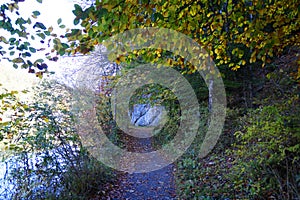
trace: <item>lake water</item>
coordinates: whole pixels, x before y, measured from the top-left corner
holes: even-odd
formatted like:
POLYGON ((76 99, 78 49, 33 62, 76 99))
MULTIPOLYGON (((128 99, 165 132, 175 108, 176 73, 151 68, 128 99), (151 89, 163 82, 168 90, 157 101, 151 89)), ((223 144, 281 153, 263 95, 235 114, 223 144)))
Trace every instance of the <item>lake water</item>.
MULTIPOLYGON (((28 154, 22 158, 17 156, 12 156, 4 161, 0 162, 0 200, 5 199, 11 199, 16 187, 15 181, 18 181, 22 183, 30 182, 32 184, 27 188, 30 188, 32 193, 50 192, 57 191, 55 192, 58 196, 60 186, 56 186, 60 183, 60 176, 65 172, 66 166, 70 163, 68 159, 64 157, 62 151, 67 154, 67 150, 62 148, 58 148, 52 150, 47 153, 34 153, 28 154), (30 174, 30 176, 26 177, 22 180, 11 179, 9 174, 13 172, 20 172, 26 169, 31 169, 28 171, 35 172, 30 174), (37 174, 38 169, 46 170, 44 171, 49 174, 54 173, 48 177, 47 175, 48 179, 44 180, 45 176, 37 174), (51 161, 48 160, 49 163, 45 165, 45 160, 52 159, 51 161)), ((69 151, 73 151, 74 154, 69 153, 69 156, 76 156, 77 148, 70 147, 69 151)))

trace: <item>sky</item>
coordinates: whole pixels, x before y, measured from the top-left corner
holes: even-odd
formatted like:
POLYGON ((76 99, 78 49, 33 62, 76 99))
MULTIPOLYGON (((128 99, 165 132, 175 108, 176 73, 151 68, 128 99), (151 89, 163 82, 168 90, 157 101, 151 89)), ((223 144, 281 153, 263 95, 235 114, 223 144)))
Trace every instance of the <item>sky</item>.
MULTIPOLYGON (((59 28, 57 22, 58 18, 62 18, 62 24, 63 24, 70 28, 74 27, 73 22, 74 16, 72 12, 74 5, 73 0, 43 0, 42 5, 35 0, 25 0, 25 2, 19 2, 19 12, 22 17, 26 19, 31 15, 33 11, 40 11, 41 15, 36 20, 43 23, 47 27, 53 26, 54 32, 59 34, 63 34, 64 30, 59 28)), ((32 74, 28 74, 27 70, 21 69, 13 69, 12 64, 5 60, 1 60, 0 67, 0 83, 6 88, 12 90, 21 90, 30 88, 34 84, 41 81, 32 74)), ((61 68, 61 62, 56 63, 52 61, 50 65, 49 64, 50 71, 54 71, 58 74, 62 72, 61 68)), ((0 35, 7 35, 4 30, 0 30, 0 35)), ((7 2, 12 2, 9 0, 1 0, 1 4, 7 2)), ((39 40, 32 42, 33 45, 36 41, 36 45, 40 45, 39 40)))

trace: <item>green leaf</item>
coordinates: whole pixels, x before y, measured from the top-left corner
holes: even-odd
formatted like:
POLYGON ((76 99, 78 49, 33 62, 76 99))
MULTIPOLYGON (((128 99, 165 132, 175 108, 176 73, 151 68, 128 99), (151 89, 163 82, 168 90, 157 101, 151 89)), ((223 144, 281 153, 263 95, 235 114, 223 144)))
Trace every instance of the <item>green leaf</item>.
POLYGON ((69 48, 69 45, 65 43, 62 43, 62 47, 65 49, 69 48))
POLYGON ((21 58, 16 58, 11 61, 14 63, 23 63, 25 61, 21 58))
POLYGON ((16 40, 16 38, 10 38, 9 41, 10 43, 14 43, 16 40))
POLYGON ((154 21, 156 21, 158 19, 163 20, 164 18, 164 16, 160 13, 155 13, 153 17, 154 17, 154 21))
POLYGON ((46 28, 43 23, 39 22, 36 22, 34 26, 33 27, 33 28, 37 28, 35 27, 45 30, 46 28))
POLYGON ((5 42, 3 43, 8 44, 8 42, 5 37, 1 36, 0 38, 0 42, 5 42))
POLYGON ((77 18, 82 18, 83 12, 82 8, 77 4, 74 5, 75 9, 75 10, 72 11, 77 18))
POLYGON ((35 16, 39 16, 40 14, 40 12, 38 11, 33 11, 33 13, 35 16))
POLYGON ((44 31, 45 35, 50 36, 51 33, 48 31, 44 31))
POLYGON ((63 28, 67 27, 64 25, 60 25, 59 27, 63 29, 63 28))
POLYGON ((26 47, 30 46, 30 43, 28 42, 24 42, 24 44, 26 47))
POLYGON ((55 38, 53 41, 54 44, 61 44, 61 42, 59 38, 55 38))
POLYGON ((81 12, 83 12, 83 11, 80 5, 76 4, 74 5, 75 9, 76 10, 77 10, 81 12))
POLYGON ((80 19, 76 18, 75 18, 73 22, 74 25, 78 25, 80 21, 80 19))
POLYGON ((100 18, 107 14, 108 12, 109 11, 105 8, 101 8, 101 9, 97 11, 97 15, 99 19, 100 18))
POLYGON ((39 59, 34 62, 36 63, 43 63, 45 61, 43 59, 39 59))
POLYGON ((37 0, 38 3, 42 3, 42 0, 37 0))
POLYGON ((57 21, 57 23, 58 25, 62 23, 62 19, 60 17, 57 21))
POLYGON ((22 56, 27 57, 31 57, 31 54, 28 52, 26 52, 22 54, 22 56))
POLYGON ((30 18, 28 18, 27 23, 27 24, 31 24, 32 22, 30 18))
POLYGON ((65 53, 65 51, 62 47, 61 50, 60 48, 58 52, 60 56, 63 56, 65 53))
POLYGON ((20 26, 27 23, 27 21, 22 18, 18 18, 15 23, 15 24, 19 24, 20 26))
POLYGON ((25 63, 21 65, 22 70, 23 69, 27 69, 29 67, 28 64, 25 63))
POLYGON ((44 33, 39 33, 37 34, 40 38, 45 39, 45 37, 46 37, 44 33))

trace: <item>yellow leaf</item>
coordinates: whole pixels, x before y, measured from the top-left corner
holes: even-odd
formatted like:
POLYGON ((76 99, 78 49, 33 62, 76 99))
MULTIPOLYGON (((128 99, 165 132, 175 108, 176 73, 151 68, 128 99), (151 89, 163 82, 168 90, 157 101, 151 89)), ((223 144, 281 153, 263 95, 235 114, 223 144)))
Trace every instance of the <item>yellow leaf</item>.
POLYGON ((236 54, 234 53, 238 51, 238 48, 234 48, 232 51, 232 54, 236 54))
POLYGON ((115 5, 109 4, 105 4, 107 5, 103 5, 103 8, 105 8, 110 12, 114 6, 115 5))
POLYGON ((240 67, 241 66, 237 65, 231 69, 234 71, 237 71, 240 67))
POLYGON ((167 62, 169 65, 172 65, 173 62, 172 59, 168 59, 167 62))
POLYGON ((243 57, 244 53, 242 50, 238 52, 240 53, 239 54, 238 57, 241 58, 243 57))
POLYGON ((169 12, 167 11, 166 10, 163 14, 163 17, 167 18, 169 16, 169 12))
POLYGON ((115 63, 119 65, 121 62, 120 58, 118 57, 115 62, 117 62, 115 63))
POLYGON ((209 17, 214 13, 212 12, 211 12, 207 14, 207 17, 209 17))
POLYGON ((219 54, 220 53, 219 49, 216 49, 214 50, 215 54, 219 54))
POLYGON ((36 77, 40 78, 41 80, 43 77, 43 72, 36 72, 36 77))
POLYGON ((269 56, 272 57, 273 57, 273 53, 271 48, 268 53, 269 56))
POLYGON ((181 11, 179 14, 179 19, 183 17, 184 13, 184 11, 181 11))
POLYGON ((49 122, 49 119, 45 116, 41 116, 41 117, 45 122, 49 122))
POLYGON ((53 27, 51 25, 48 29, 49 32, 52 32, 53 31, 53 27))
POLYGON ((148 18, 146 21, 146 26, 150 26, 151 22, 152 21, 148 18))
POLYGON ((192 16, 196 15, 197 11, 195 7, 191 7, 190 13, 192 16))
POLYGON ((125 56, 121 56, 120 58, 121 62, 125 62, 126 58, 125 56))
POLYGON ((119 65, 121 62, 125 62, 126 59, 125 56, 122 55, 120 56, 116 59, 116 63, 119 65))
POLYGON ((254 51, 251 55, 250 59, 250 63, 252 63, 256 62, 256 51, 254 51))
POLYGON ((298 68, 297 79, 300 79, 300 68, 298 68))

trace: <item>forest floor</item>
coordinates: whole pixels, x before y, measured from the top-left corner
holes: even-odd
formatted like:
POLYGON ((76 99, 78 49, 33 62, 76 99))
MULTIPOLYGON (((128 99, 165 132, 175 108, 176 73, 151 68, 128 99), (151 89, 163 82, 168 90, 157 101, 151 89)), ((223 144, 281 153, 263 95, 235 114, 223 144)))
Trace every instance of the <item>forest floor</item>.
MULTIPOLYGON (((153 200, 157 199, 166 200, 175 199, 176 195, 175 181, 174 176, 174 165, 172 164, 162 168, 154 171, 150 170, 151 168, 156 167, 162 163, 166 162, 162 156, 156 153, 151 160, 146 161, 141 158, 137 158, 133 155, 129 155, 124 157, 120 160, 120 165, 128 171, 130 171, 135 168, 145 169, 146 172, 138 173, 133 173, 123 172, 119 174, 118 179, 111 189, 106 196, 105 199, 123 199, 146 200, 153 200)), ((129 131, 134 131, 136 136, 138 134, 143 135, 143 138, 138 138, 129 136, 125 139, 127 150, 131 152, 140 152, 138 153, 152 152, 153 150, 151 139, 151 133, 152 129, 146 128, 141 131, 133 128, 129 131)))

